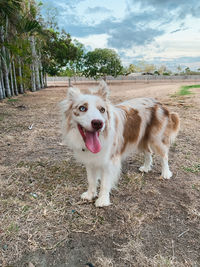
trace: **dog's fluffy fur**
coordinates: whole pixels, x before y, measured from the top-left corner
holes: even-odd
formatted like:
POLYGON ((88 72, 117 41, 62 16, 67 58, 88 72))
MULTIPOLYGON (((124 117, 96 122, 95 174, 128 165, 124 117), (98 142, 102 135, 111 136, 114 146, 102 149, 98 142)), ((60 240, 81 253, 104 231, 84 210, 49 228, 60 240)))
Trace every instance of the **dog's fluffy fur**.
POLYGON ((75 88, 69 88, 67 98, 60 103, 62 114, 62 125, 63 143, 68 145, 73 151, 77 160, 85 164, 87 172, 88 185, 88 190, 80 196, 82 199, 91 200, 97 196, 97 184, 99 179, 101 182, 99 196, 95 203, 96 207, 108 206, 110 203, 110 190, 116 183, 120 174, 121 162, 128 155, 132 152, 144 152, 145 156, 144 165, 139 168, 140 172, 147 172, 151 170, 152 164, 152 152, 158 154, 161 158, 163 178, 170 179, 172 175, 168 165, 168 153, 170 145, 178 133, 180 123, 178 114, 169 112, 162 104, 151 98, 137 98, 113 106, 108 100, 109 90, 105 82, 102 80, 96 90, 92 90, 86 94, 81 93, 79 89, 75 88), (93 120, 102 121, 101 129, 94 130, 91 124, 93 120), (93 140, 87 141, 87 133, 93 140))

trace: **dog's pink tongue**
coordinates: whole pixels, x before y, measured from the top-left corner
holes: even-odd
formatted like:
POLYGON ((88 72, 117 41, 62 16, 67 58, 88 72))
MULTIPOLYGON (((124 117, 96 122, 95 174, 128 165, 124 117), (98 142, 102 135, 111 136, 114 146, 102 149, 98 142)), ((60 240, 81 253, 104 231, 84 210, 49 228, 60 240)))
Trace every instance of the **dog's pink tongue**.
POLYGON ((98 132, 92 132, 86 131, 85 136, 85 143, 87 148, 93 153, 97 153, 101 150, 101 146, 98 135, 98 132))

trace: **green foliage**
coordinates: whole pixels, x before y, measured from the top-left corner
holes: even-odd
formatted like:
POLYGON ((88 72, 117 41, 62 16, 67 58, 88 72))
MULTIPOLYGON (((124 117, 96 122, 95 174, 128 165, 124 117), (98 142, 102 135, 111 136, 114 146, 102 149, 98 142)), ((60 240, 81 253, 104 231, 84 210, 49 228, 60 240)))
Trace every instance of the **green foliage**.
POLYGON ((75 60, 77 56, 78 52, 78 51, 77 47, 72 43, 71 36, 63 31, 60 35, 60 33, 55 31, 52 29, 47 29, 49 30, 45 30, 45 41, 44 39, 42 48, 43 50, 42 61, 44 70, 50 75, 53 76, 58 75, 62 68, 62 67, 66 67, 70 60, 75 60))
POLYGON ((155 70, 157 71, 154 71, 154 75, 160 75, 159 71, 155 70))
POLYGON ((27 18, 29 17, 22 17, 20 20, 20 21, 17 27, 18 31, 22 33, 27 33, 31 34, 36 31, 40 31, 41 30, 41 26, 39 22, 37 20, 33 19, 34 20, 27 18))
POLYGON ((76 39, 73 43, 75 46, 77 50, 76 51, 76 56, 73 60, 69 60, 69 61, 66 66, 67 67, 62 68, 62 70, 57 74, 60 76, 65 76, 69 77, 76 76, 81 76, 84 69, 84 60, 85 50, 83 44, 79 43, 76 39))
POLYGON ((100 77, 105 77, 106 75, 110 75, 115 77, 120 74, 122 73, 123 68, 119 57, 115 51, 110 49, 96 49, 93 51, 88 52, 85 56, 84 65, 84 69, 83 74, 87 77, 95 77, 93 78, 97 79, 100 77))
POLYGON ((21 5, 23 1, 24 0, 0 0, 0 26, 3 25, 5 25, 6 18, 8 18, 10 23, 16 25, 18 20, 17 18, 18 18, 19 13, 21 10, 21 5))
POLYGON ((127 69, 126 75, 137 72, 137 66, 133 64, 130 64, 128 68, 127 69))
POLYGON ((162 75, 166 76, 170 76, 170 73, 168 72, 162 72, 164 73, 162 75))

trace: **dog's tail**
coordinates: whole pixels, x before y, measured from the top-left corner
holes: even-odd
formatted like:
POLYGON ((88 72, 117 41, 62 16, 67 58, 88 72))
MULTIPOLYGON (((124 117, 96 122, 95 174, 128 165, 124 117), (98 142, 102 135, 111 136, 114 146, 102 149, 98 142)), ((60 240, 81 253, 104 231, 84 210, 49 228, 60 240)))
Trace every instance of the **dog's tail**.
POLYGON ((174 112, 173 112, 169 114, 171 115, 169 117, 170 121, 171 131, 170 138, 170 142, 172 143, 174 142, 177 135, 179 131, 180 127, 180 119, 178 114, 174 112))

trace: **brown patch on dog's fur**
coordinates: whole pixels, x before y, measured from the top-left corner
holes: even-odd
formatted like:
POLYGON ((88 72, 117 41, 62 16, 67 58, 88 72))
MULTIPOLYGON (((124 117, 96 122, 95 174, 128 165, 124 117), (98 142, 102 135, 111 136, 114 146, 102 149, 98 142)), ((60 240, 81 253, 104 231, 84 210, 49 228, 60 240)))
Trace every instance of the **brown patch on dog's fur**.
POLYGON ((104 137, 106 138, 108 136, 108 132, 110 123, 110 115, 108 105, 106 105, 105 110, 106 110, 105 113, 107 117, 106 120, 105 124, 105 128, 103 132, 104 137))
POLYGON ((106 138, 108 135, 108 131, 110 123, 110 116, 108 111, 106 111, 107 115, 107 118, 105 124, 105 128, 103 132, 104 137, 106 138))
POLYGON ((128 143, 133 143, 137 141, 139 136, 140 130, 141 121, 141 117, 139 116, 138 111, 132 108, 128 109, 124 106, 117 106, 121 109, 124 110, 126 118, 125 117, 124 133, 123 131, 124 142, 123 146, 121 149, 121 154, 124 152, 128 143))
POLYGON ((80 113, 76 111, 73 111, 73 114, 78 117, 79 115, 80 117, 80 113))
MULTIPOLYGON (((157 132, 161 129, 162 125, 162 122, 158 119, 157 115, 157 111, 159 107, 157 103, 156 105, 150 108, 148 108, 150 112, 150 119, 148 123, 147 124, 144 135, 141 141, 140 140, 139 148, 143 150, 149 151, 149 145, 148 147, 149 140, 153 130, 157 132)), ((168 110, 166 109, 164 109, 164 114, 168 114, 168 110)))

